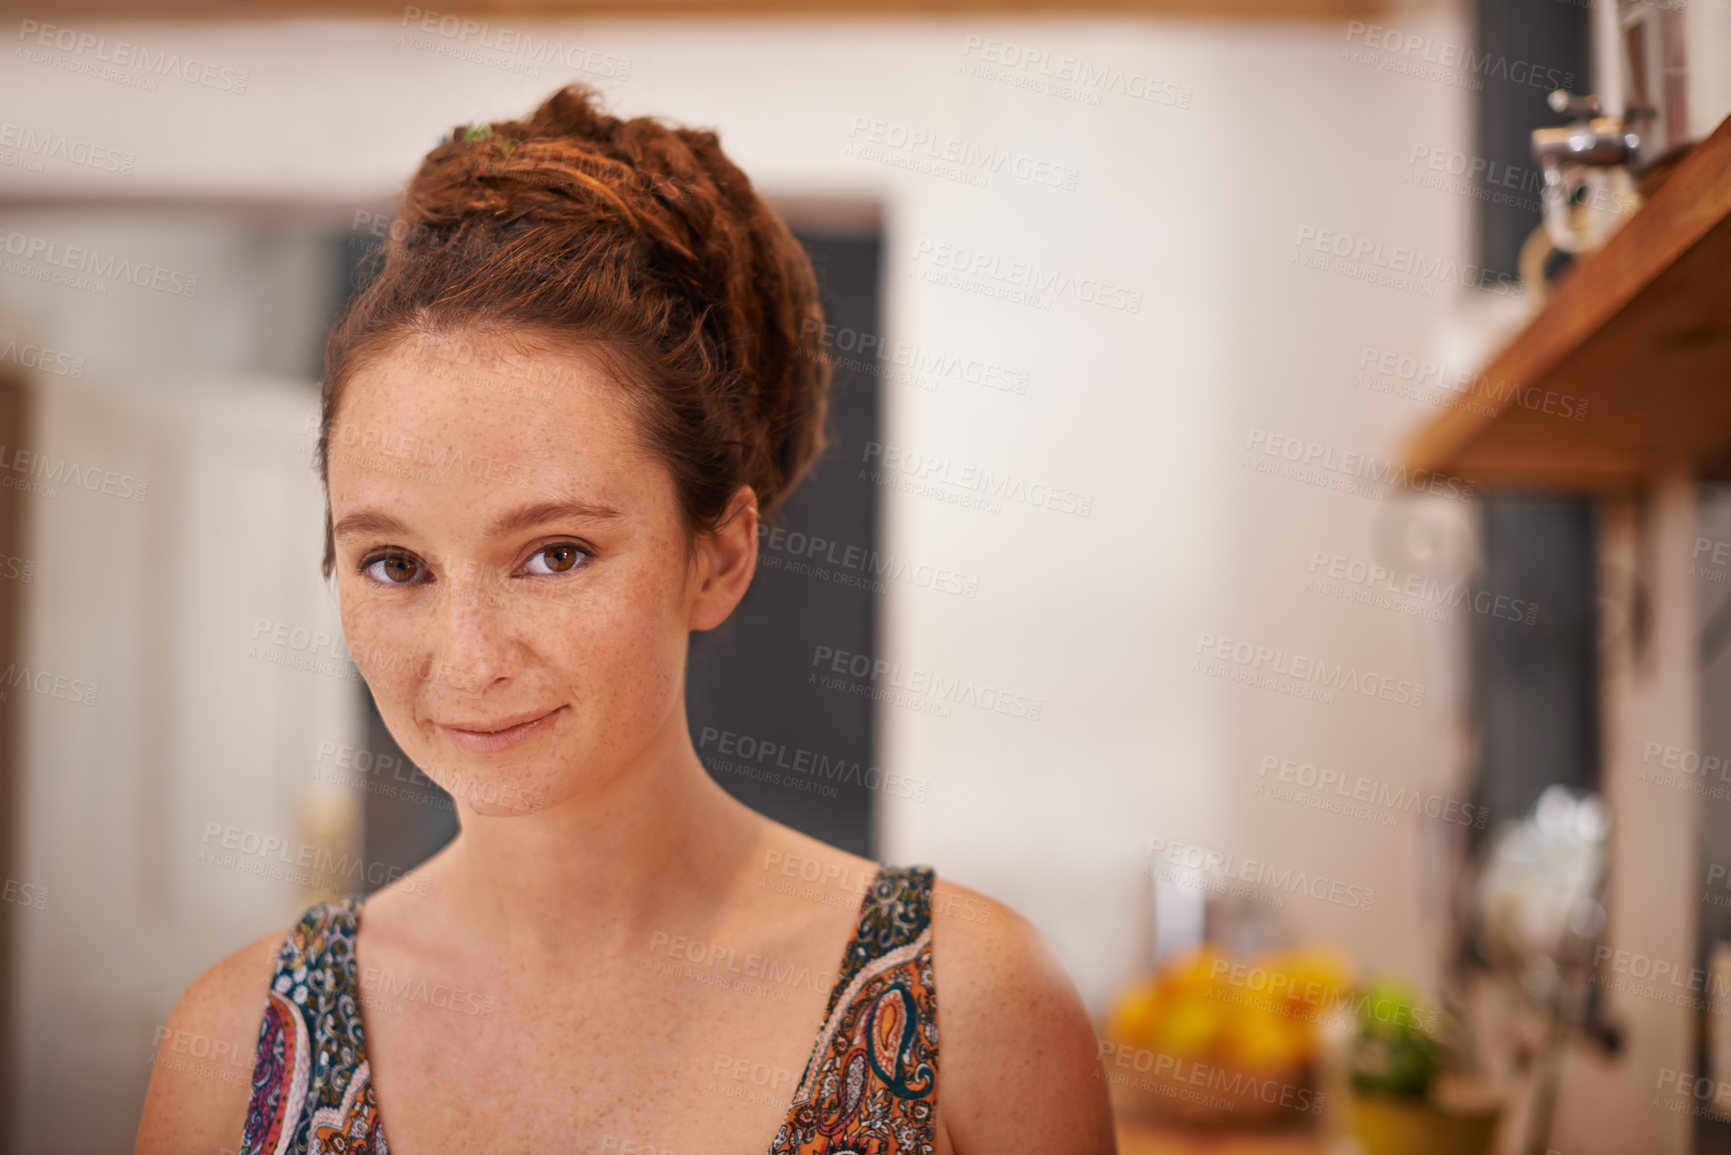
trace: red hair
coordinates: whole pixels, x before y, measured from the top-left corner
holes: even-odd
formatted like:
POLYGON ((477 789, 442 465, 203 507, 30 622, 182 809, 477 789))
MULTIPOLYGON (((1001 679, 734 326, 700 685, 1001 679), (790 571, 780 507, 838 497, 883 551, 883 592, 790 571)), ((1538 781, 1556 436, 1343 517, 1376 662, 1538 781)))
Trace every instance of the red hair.
MULTIPOLYGON (((359 367, 411 336, 448 338, 467 333, 580 343, 612 370, 638 416, 639 432, 673 478, 688 539, 717 527, 739 485, 750 485, 765 516, 786 496, 824 446, 829 367, 820 345, 822 314, 810 260, 779 217, 758 197, 747 177, 725 156, 714 131, 674 127, 648 117, 621 119, 606 114, 594 89, 574 84, 554 93, 526 119, 458 129, 425 157, 401 198, 397 221, 374 274, 335 326, 327 344, 317 464, 328 491, 328 455, 332 426, 347 381, 359 367)), ((335 568, 328 499, 324 575, 335 568)))

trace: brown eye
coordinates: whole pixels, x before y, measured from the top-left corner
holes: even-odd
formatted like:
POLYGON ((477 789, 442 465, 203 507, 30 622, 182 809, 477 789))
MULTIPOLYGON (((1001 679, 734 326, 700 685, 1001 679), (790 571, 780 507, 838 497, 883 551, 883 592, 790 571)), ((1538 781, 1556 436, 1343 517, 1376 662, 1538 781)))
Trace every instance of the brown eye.
POLYGON ((529 561, 529 573, 562 573, 569 572, 579 566, 586 555, 578 546, 570 543, 559 543, 539 550, 529 561))
POLYGON ((404 555, 390 555, 373 560, 364 567, 364 571, 380 582, 392 584, 407 584, 413 582, 419 574, 421 567, 415 559, 404 555))

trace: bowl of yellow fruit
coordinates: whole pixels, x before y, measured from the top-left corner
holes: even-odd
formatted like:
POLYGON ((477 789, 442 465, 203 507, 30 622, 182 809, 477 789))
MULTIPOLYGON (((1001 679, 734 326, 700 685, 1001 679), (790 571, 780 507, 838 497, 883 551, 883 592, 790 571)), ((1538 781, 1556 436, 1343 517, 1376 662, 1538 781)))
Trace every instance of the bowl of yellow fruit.
POLYGON ((1102 1034, 1101 1069, 1118 1110, 1191 1123, 1238 1123, 1319 1116, 1324 1104, 1314 1076, 1323 1023, 1349 1001, 1353 977, 1349 960, 1334 948, 1308 947, 1267 952, 1249 959, 1236 959, 1217 946, 1206 944, 1167 961, 1156 973, 1130 984, 1111 1005, 1102 1034))

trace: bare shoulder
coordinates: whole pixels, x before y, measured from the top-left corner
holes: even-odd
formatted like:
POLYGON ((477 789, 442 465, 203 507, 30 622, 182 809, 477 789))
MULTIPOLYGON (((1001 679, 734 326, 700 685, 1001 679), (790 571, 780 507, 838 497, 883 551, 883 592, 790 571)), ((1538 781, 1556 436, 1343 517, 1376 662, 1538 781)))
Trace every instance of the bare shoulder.
POLYGON ((248 1105, 254 1054, 274 961, 288 930, 258 938, 213 964, 187 987, 158 1032, 151 1076, 133 1155, 234 1152, 239 1142, 248 1105))
POLYGON ((978 892, 939 877, 932 887, 932 950, 939 1028, 939 1118, 956 1154, 1038 1152, 1054 1155, 1109 1155, 1116 1150, 1108 1092, 1100 1073, 1097 1038, 1083 1003, 1061 961, 1037 929, 1016 911, 978 892))

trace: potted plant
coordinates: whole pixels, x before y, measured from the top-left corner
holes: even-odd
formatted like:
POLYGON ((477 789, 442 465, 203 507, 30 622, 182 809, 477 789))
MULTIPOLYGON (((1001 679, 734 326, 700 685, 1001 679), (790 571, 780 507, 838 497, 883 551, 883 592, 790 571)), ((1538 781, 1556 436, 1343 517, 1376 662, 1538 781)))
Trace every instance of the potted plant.
POLYGON ((1354 1001, 1354 1022, 1348 1047, 1349 1093, 1346 1098, 1345 1127, 1362 1155, 1481 1155, 1488 1150, 1501 1108, 1498 1097, 1473 1081, 1447 1073, 1447 1047, 1439 1033, 1441 1016, 1421 1008, 1410 988, 1394 980, 1383 980, 1366 985, 1354 1001))

